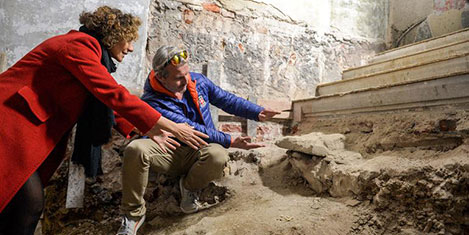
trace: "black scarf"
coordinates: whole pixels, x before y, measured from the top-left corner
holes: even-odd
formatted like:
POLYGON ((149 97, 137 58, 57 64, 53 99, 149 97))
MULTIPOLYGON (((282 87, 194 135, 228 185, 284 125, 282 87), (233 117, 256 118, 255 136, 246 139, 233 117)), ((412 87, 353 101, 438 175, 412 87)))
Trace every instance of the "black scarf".
MULTIPOLYGON (((108 143, 112 136, 111 130, 115 122, 112 109, 109 108, 90 93, 85 110, 80 117, 78 121, 76 130, 74 148, 72 156, 72 161, 83 165, 85 169, 85 173, 87 177, 95 177, 103 174, 101 166, 101 158, 102 160, 101 149, 101 145, 108 143)), ((101 41, 102 37, 91 31, 82 25, 78 31, 86 33, 97 39, 101 46, 102 50, 102 55, 101 62, 107 69, 109 73, 115 72, 116 66, 112 60, 109 52, 101 41)))

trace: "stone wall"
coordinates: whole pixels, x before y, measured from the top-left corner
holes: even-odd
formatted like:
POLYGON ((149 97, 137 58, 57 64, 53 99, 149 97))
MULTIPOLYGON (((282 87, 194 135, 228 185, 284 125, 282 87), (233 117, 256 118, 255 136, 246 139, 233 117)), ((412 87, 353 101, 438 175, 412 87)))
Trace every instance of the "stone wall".
POLYGON ((64 0, 54 1, 34 1, 34 7, 29 7, 33 3, 29 0, 13 0, 0 2, 0 53, 5 53, 8 67, 12 65, 34 47, 46 39, 79 27, 78 19, 80 12, 93 10, 98 6, 107 4, 140 16, 144 24, 140 32, 141 37, 135 44, 135 51, 127 57, 119 67, 115 76, 120 83, 138 93, 143 85, 150 66, 148 62, 158 46, 169 43, 189 47, 193 54, 192 65, 195 70, 200 70, 202 64, 212 61, 219 62, 220 85, 224 88, 245 97, 251 94, 259 97, 296 99, 313 96, 316 83, 339 80, 342 69, 363 64, 367 58, 380 49, 380 43, 384 38, 387 14, 387 0, 371 1, 322 0, 286 2, 279 0, 263 0, 259 1, 245 0, 166 0, 160 1, 140 0, 129 3, 125 1, 89 0, 73 3, 64 0))
POLYGON ((468 0, 419 0, 415 1, 397 0, 389 1, 389 26, 387 30, 386 42, 388 47, 395 47, 407 44, 448 33, 464 28, 464 21, 469 21, 469 19, 465 19, 464 11, 469 8, 468 0))
POLYGON ((123 0, 87 0, 81 1, 53 0, 41 0, 37 1, 25 0, 8 0, 6 1, 0 1, 0 54, 5 53, 7 67, 11 66, 33 48, 46 39, 53 36, 65 33, 71 30, 79 28, 79 14, 84 11, 94 11, 98 6, 105 5, 118 8, 125 12, 131 13, 137 15, 142 19, 143 25, 139 30, 140 37, 138 41, 134 43, 134 52, 128 55, 122 63, 118 65, 118 69, 114 76, 119 82, 132 90, 140 88, 140 84, 136 81, 142 81, 146 76, 146 71, 144 71, 144 53, 146 42, 146 28, 149 0, 138 0, 130 2, 123 0))
MULTIPOLYGON (((34 47, 47 38, 79 28, 78 16, 83 11, 92 11, 98 6, 106 4, 140 16, 144 24, 140 31, 140 38, 135 44, 135 51, 126 57, 114 76, 118 81, 136 94, 140 94, 150 67, 150 60, 157 48, 166 43, 188 48, 192 54, 190 62, 192 69, 201 72, 204 65, 209 64, 210 77, 223 88, 245 98, 249 96, 270 101, 265 104, 275 109, 288 109, 291 100, 315 96, 315 88, 318 83, 340 80, 342 70, 348 68, 365 64, 368 58, 383 49, 388 7, 388 0, 362 0, 358 1, 338 0, 301 0, 290 2, 279 0, 166 0, 157 1, 143 0, 134 1, 130 4, 125 1, 89 0, 73 3, 62 0, 52 2, 43 0, 35 1, 32 9, 30 0, 13 0, 0 3, 0 54, 5 53, 7 67, 12 65, 34 47), (281 107, 275 104, 279 102, 286 104, 281 107)), ((284 128, 280 125, 272 127, 268 125, 259 129, 260 133, 268 129, 276 129, 275 134, 284 128)))
POLYGON ((262 98, 290 100, 314 96, 317 83, 340 80, 343 69, 364 64, 368 58, 381 49, 385 32, 387 1, 360 1, 353 3, 344 0, 283 2, 279 1, 222 0, 216 1, 186 0, 165 0, 151 2, 147 54, 147 67, 152 56, 160 45, 171 44, 189 49, 192 54, 190 64, 194 70, 199 71, 203 64, 215 62, 216 68, 211 68, 219 72, 219 83, 221 87, 243 97, 253 96, 262 98))

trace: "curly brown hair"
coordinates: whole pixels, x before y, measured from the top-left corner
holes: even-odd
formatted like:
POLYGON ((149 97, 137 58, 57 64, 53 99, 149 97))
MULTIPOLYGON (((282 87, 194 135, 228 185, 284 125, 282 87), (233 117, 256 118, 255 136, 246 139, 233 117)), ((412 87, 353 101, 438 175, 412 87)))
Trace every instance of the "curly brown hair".
POLYGON ((94 32, 99 36, 102 37, 101 41, 107 49, 111 49, 114 45, 123 40, 130 42, 138 38, 138 29, 141 24, 141 21, 139 17, 128 13, 124 14, 121 10, 107 6, 101 6, 93 12, 82 12, 79 19, 80 23, 90 30, 94 32))

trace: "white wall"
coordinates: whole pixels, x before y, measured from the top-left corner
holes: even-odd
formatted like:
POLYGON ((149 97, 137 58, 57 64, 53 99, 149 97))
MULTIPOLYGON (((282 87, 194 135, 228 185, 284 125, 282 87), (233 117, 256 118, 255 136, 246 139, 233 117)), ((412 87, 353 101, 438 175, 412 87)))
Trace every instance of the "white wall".
POLYGON ((288 16, 293 20, 306 23, 320 33, 329 32, 332 30, 340 31, 353 37, 361 37, 373 39, 384 39, 386 30, 387 17, 388 13, 387 4, 388 0, 292 0, 288 1, 282 0, 258 0, 273 6, 288 16))
POLYGON ((146 78, 146 72, 142 71, 146 40, 146 28, 149 0, 136 0, 132 1, 118 0, 88 0, 80 1, 58 0, 0 0, 0 53, 6 53, 8 68, 12 65, 38 44, 50 37, 68 32, 70 29, 79 29, 79 14, 83 11, 93 11, 98 7, 102 5, 108 5, 139 16, 142 20, 143 24, 139 32, 140 36, 139 40, 135 43, 135 51, 127 56, 122 63, 118 65, 118 69, 114 76, 117 80, 127 87, 134 88, 137 81, 146 78))

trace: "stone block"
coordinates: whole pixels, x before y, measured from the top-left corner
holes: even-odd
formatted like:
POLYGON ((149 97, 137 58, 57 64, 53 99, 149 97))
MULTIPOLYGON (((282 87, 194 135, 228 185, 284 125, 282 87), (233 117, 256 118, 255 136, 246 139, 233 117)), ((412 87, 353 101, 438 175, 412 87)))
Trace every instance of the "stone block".
POLYGON ((467 61, 469 58, 468 51, 467 47, 462 51, 457 51, 452 55, 445 56, 446 52, 443 48, 441 54, 432 56, 424 55, 415 56, 417 57, 421 56, 422 58, 414 61, 410 61, 402 67, 394 68, 394 64, 400 63, 399 60, 407 61, 407 58, 399 59, 389 62, 390 66, 384 71, 364 75, 356 78, 318 85, 317 90, 317 95, 323 96, 356 91, 360 90, 413 83, 420 81, 425 81, 469 73, 469 65, 467 61), (441 55, 444 58, 437 58, 441 55))
POLYGON ((69 166, 69 173, 67 189, 66 205, 64 206, 67 208, 81 208, 83 207, 85 187, 85 170, 83 166, 73 163, 70 159, 69 166))
POLYGON ((273 110, 281 112, 280 114, 275 116, 274 118, 277 119, 291 119, 291 110, 292 104, 290 99, 286 98, 278 98, 276 99, 260 99, 259 98, 258 103, 260 106, 273 109, 273 110))
POLYGON ((300 136, 290 136, 284 137, 275 143, 278 147, 289 149, 294 151, 317 156, 326 157, 334 151, 339 150, 343 150, 344 146, 345 136, 341 134, 325 134, 318 132, 314 132, 309 134, 300 136))
MULTIPOLYGON (((342 76, 344 80, 351 80, 359 78, 363 80, 368 79, 373 79, 380 74, 390 74, 393 72, 397 72, 404 69, 409 69, 437 62, 463 56, 469 53, 469 40, 467 40, 452 43, 428 50, 425 50, 418 53, 412 54, 389 60, 349 69, 345 70, 344 71, 342 76)), ((354 82, 352 81, 344 81, 343 83, 354 82)), ((325 85, 319 85, 320 87, 325 85)))
POLYGON ((440 14, 436 14, 434 13, 429 16, 428 16, 427 20, 431 30, 433 36, 439 36, 456 31, 462 29, 461 19, 461 15, 462 11, 460 10, 452 9, 447 11, 440 14))
MULTIPOLYGON (((257 134, 257 130, 258 124, 256 121, 252 120, 247 120, 247 135, 254 139, 256 139, 257 134)), ((249 95, 248 100, 253 103, 257 103, 257 98, 254 96, 250 96, 249 95)))
POLYGON ((6 54, 2 52, 0 52, 0 73, 4 72, 7 68, 7 65, 6 54))
MULTIPOLYGON (((208 63, 203 65, 202 68, 202 73, 208 77, 215 85, 219 85, 220 83, 220 65, 218 62, 214 61, 209 61, 208 63)), ((217 107, 210 104, 210 111, 213 123, 214 123, 215 128, 218 128, 219 116, 219 110, 217 107)))
POLYGON ((428 40, 421 41, 416 43, 393 49, 382 52, 373 57, 370 61, 370 63, 376 63, 386 61, 404 56, 413 54, 421 52, 421 51, 428 50, 446 45, 448 44, 466 40, 469 36, 469 29, 462 29, 462 30, 450 33, 446 35, 442 35, 438 37, 434 37, 428 40))
POLYGON ((305 118, 323 116, 337 115, 368 112, 396 110, 420 107, 428 107, 440 105, 468 102, 469 98, 467 92, 469 88, 469 75, 461 75, 427 81, 395 86, 388 86, 377 89, 376 88, 343 94, 339 94, 295 101, 293 101, 293 110, 294 114, 293 121, 297 122, 305 118))

